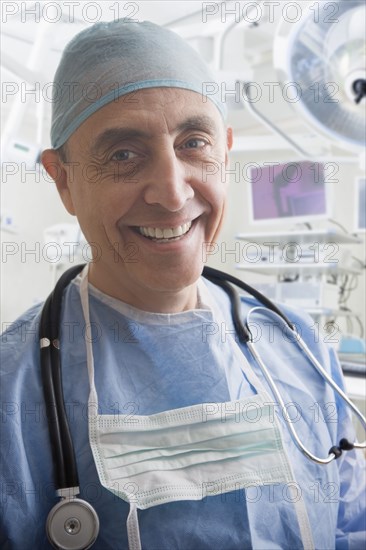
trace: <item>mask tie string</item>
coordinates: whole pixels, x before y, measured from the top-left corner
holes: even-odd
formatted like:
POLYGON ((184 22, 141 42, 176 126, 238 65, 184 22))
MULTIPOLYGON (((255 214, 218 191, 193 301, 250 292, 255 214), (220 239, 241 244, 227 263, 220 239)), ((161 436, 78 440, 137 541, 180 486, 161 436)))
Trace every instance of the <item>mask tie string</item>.
POLYGON ((126 524, 127 528, 128 542, 129 550, 142 550, 140 536, 138 516, 137 508, 136 503, 132 502, 130 504, 130 509, 126 524))

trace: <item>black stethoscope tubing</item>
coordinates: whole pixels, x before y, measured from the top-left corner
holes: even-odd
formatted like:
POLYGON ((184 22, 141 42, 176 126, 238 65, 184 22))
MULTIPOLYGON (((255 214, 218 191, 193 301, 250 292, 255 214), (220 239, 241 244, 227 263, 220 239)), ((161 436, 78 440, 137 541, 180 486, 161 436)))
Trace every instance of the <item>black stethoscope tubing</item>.
POLYGON ((61 276, 54 289, 45 302, 40 319, 40 336, 41 346, 40 355, 41 371, 47 417, 55 467, 57 489, 77 487, 79 483, 74 450, 64 402, 59 344, 59 330, 63 291, 85 266, 79 265, 68 270, 61 276))
POLYGON ((241 316, 241 305, 240 296, 231 285, 237 286, 258 300, 263 305, 279 316, 293 332, 294 326, 281 310, 270 300, 257 290, 241 280, 229 274, 222 272, 219 270, 206 266, 203 271, 203 276, 219 286, 228 294, 231 304, 231 310, 234 327, 241 343, 247 343, 252 340, 252 336, 249 327, 247 323, 243 324, 241 316))
MULTIPOLYGON (((99 527, 98 519, 95 511, 89 504, 75 497, 79 492, 79 484, 75 454, 64 402, 60 356, 59 331, 63 294, 66 287, 81 271, 86 266, 82 264, 71 268, 62 275, 45 303, 41 314, 39 334, 40 338, 40 353, 41 373, 55 472, 55 479, 58 495, 62 497, 66 506, 80 506, 87 515, 84 523, 94 531, 93 538, 86 537, 87 543, 92 543, 99 527), (69 497, 65 496, 69 490, 69 497)), ((255 351, 249 325, 249 316, 244 324, 241 318, 241 303, 239 294, 232 285, 237 286, 254 297, 287 325, 292 332, 296 334, 295 327, 278 307, 258 291, 234 276, 206 266, 203 271, 203 276, 207 279, 223 288, 230 298, 233 323, 240 342, 247 344, 250 351, 260 367, 278 401, 282 404, 282 399, 260 357, 255 351)), ((290 431, 298 447, 307 457, 316 462, 325 464, 340 456, 343 450, 349 450, 355 447, 364 448, 364 444, 353 444, 343 438, 338 445, 331 448, 327 459, 317 458, 306 450, 300 442, 290 423, 290 431)), ((50 515, 55 526, 49 526, 49 537, 52 542, 54 532, 57 538, 59 532, 63 535, 64 520, 68 515, 68 511, 62 512, 62 501, 51 510, 50 515)), ((309 350, 305 350, 306 345, 302 342, 303 351, 310 354, 310 360, 318 371, 346 401, 364 424, 366 420, 345 395, 329 378, 322 368, 316 365, 316 361, 309 350)), ((74 548, 90 548, 89 544, 74 548)), ((71 516, 67 521, 75 521, 71 516)))

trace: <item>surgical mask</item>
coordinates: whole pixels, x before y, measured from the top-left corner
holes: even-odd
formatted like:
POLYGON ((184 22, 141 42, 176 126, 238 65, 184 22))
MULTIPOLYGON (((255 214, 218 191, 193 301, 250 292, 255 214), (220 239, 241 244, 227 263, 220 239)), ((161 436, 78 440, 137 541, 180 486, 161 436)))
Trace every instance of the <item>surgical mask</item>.
MULTIPOLYGON (((275 417, 270 398, 254 375, 234 340, 230 343, 236 348, 251 385, 257 389, 257 394, 243 399, 219 403, 204 403, 166 411, 150 415, 98 414, 98 396, 94 381, 93 351, 90 340, 86 339, 88 372, 90 384, 89 407, 89 439, 100 481, 103 486, 130 504, 130 511, 127 521, 127 528, 130 550, 141 550, 141 545, 137 510, 181 500, 200 500, 213 494, 218 495, 255 485, 275 485, 281 483, 294 484, 294 477, 282 443, 281 433, 275 417)), ((303 546, 307 549, 313 548, 312 537, 303 499, 294 502, 303 546)), ((87 288, 87 267, 83 272, 80 288, 85 324, 90 327, 89 303, 87 288)))

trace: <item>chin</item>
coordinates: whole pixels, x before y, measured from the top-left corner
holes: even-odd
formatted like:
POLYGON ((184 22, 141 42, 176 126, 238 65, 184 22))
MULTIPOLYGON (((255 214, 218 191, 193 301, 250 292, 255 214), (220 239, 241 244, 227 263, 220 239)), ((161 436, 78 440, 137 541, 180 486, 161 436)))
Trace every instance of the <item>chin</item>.
POLYGON ((203 263, 198 263, 195 265, 179 266, 161 271, 162 270, 155 271, 151 271, 150 275, 147 275, 146 279, 146 286, 150 287, 152 291, 163 291, 178 292, 196 283, 201 275, 203 268, 203 263))

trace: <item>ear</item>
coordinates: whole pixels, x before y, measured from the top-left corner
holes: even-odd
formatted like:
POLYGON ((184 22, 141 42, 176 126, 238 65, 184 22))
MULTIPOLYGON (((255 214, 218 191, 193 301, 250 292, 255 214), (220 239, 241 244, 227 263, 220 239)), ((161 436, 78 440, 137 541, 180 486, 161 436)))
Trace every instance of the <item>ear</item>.
POLYGON ((227 137, 226 144, 227 146, 225 160, 225 164, 227 165, 229 161, 228 154, 228 153, 231 149, 233 144, 233 131, 231 127, 228 127, 226 131, 227 137))
POLYGON ((49 176, 54 180, 63 203, 68 212, 72 215, 76 215, 69 186, 68 172, 65 168, 64 164, 61 160, 57 151, 53 149, 48 149, 42 152, 41 159, 42 163, 49 176))

